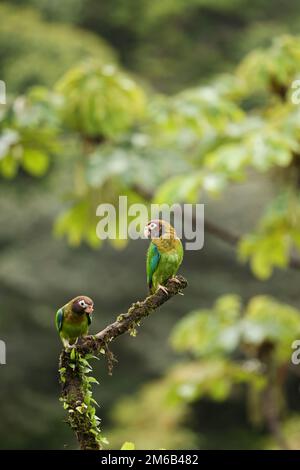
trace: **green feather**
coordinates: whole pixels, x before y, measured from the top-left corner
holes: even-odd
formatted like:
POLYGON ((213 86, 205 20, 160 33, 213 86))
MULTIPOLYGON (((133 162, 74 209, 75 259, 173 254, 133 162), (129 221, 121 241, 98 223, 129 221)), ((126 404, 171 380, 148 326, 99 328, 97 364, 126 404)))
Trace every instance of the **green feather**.
POLYGON ((147 272, 147 283, 149 287, 150 290, 152 286, 152 281, 153 275, 157 268, 160 260, 160 254, 158 249, 156 245, 152 242, 151 242, 148 250, 147 257, 147 264, 146 268, 147 272))
POLYGON ((177 239, 170 243, 170 247, 158 246, 161 242, 157 242, 157 246, 153 241, 150 244, 147 255, 147 281, 151 293, 154 293, 160 285, 164 285, 167 281, 167 280, 176 275, 183 258, 183 249, 181 240, 177 239))
POLYGON ((55 321, 58 332, 60 332, 62 328, 63 322, 63 309, 61 308, 57 311, 55 321))

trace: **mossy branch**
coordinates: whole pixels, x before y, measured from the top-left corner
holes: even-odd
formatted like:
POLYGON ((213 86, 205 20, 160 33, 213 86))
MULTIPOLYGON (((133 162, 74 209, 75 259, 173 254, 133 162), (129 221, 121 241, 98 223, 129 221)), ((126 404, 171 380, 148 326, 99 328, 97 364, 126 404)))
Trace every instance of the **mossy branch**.
POLYGON ((90 335, 80 338, 72 350, 63 350, 60 356, 59 369, 62 388, 61 400, 68 414, 67 421, 74 431, 80 447, 83 450, 93 449, 100 450, 104 439, 101 434, 99 425, 100 421, 95 414, 95 402, 92 397, 91 384, 97 380, 87 375, 92 370, 87 360, 92 357, 98 356, 103 353, 107 356, 109 373, 112 371, 114 357, 109 348, 109 344, 120 335, 128 332, 135 335, 136 329, 142 319, 146 317, 157 309, 167 301, 187 287, 187 282, 181 275, 167 281, 166 287, 168 294, 161 290, 141 301, 134 302, 126 313, 119 315, 116 321, 106 327, 95 335, 90 335))

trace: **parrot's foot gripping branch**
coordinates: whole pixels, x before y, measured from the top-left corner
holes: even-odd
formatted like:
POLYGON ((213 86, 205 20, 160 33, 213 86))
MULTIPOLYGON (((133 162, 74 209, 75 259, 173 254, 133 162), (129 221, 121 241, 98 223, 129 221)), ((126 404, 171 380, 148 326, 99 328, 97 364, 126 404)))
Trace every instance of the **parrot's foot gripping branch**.
POLYGON ((102 436, 100 428, 100 422, 95 413, 94 400, 92 396, 91 384, 98 381, 87 375, 92 370, 88 362, 90 358, 103 354, 107 357, 110 374, 115 359, 108 345, 119 336, 127 332, 131 334, 140 324, 141 320, 149 315, 174 296, 181 293, 187 286, 187 280, 179 275, 171 278, 165 285, 163 290, 159 289, 153 294, 140 301, 133 303, 126 313, 118 316, 116 321, 106 327, 95 335, 81 336, 72 347, 61 352, 59 369, 62 388, 61 400, 68 415, 67 420, 74 432, 82 450, 94 449, 100 451, 105 440, 102 436))

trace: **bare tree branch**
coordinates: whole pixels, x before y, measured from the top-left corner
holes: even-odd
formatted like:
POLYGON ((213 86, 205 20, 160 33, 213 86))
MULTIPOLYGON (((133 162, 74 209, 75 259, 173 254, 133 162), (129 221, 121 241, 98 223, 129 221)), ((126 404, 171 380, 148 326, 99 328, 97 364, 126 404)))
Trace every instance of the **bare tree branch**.
POLYGON ((205 231, 210 234, 235 247, 239 243, 241 239, 241 235, 231 231, 223 227, 221 227, 213 222, 209 220, 205 219, 205 231))
MULTIPOLYGON (((90 335, 80 338, 73 349, 82 357, 88 354, 99 355, 103 349, 108 359, 110 373, 112 366, 113 356, 109 349, 109 344, 119 336, 125 333, 133 331, 139 325, 141 320, 149 315, 174 296, 182 292, 187 286, 187 281, 181 276, 177 276, 167 281, 166 287, 168 294, 161 290, 141 301, 135 302, 126 313, 120 315, 117 320, 99 332, 95 336, 90 335)), ((60 356, 60 361, 59 365, 61 373, 62 394, 61 398, 65 405, 68 411, 68 422, 74 431, 80 446, 82 450, 92 449, 97 450, 101 450, 101 444, 94 433, 91 432, 90 417, 81 407, 85 399, 85 387, 84 383, 85 377, 79 363, 74 362, 71 357, 73 353, 68 350, 63 350, 60 356)))
MULTIPOLYGON (((205 222, 205 231, 217 238, 234 247, 236 247, 241 240, 243 235, 238 234, 218 225, 211 221, 206 219, 205 222)), ((300 258, 293 254, 291 254, 289 260, 288 266, 293 269, 300 270, 300 258)))

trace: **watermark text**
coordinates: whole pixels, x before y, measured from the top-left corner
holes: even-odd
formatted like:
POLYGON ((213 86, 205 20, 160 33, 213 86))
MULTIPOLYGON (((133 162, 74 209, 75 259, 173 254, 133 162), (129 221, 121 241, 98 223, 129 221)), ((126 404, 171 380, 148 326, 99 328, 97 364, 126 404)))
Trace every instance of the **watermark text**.
POLYGON ((97 237, 102 240, 109 239, 118 239, 122 240, 129 239, 135 240, 141 238, 145 238, 144 229, 149 220, 154 220, 161 219, 174 227, 177 237, 185 240, 185 250, 199 250, 203 248, 204 242, 204 204, 174 204, 171 206, 167 204, 151 204, 150 206, 139 203, 128 205, 128 200, 127 196, 119 196, 118 206, 108 203, 99 204, 96 211, 96 216, 100 218, 96 228, 97 237))

